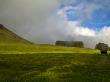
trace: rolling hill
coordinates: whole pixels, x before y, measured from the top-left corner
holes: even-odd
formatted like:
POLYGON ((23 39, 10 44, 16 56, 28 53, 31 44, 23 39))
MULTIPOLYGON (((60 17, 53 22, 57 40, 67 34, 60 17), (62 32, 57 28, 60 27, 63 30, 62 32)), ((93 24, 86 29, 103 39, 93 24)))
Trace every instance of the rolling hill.
POLYGON ((0 44, 4 44, 2 43, 7 44, 12 44, 17 43, 15 44, 20 43, 26 43, 24 44, 28 43, 32 43, 20 37, 11 31, 6 28, 1 24, 0 25, 0 44))

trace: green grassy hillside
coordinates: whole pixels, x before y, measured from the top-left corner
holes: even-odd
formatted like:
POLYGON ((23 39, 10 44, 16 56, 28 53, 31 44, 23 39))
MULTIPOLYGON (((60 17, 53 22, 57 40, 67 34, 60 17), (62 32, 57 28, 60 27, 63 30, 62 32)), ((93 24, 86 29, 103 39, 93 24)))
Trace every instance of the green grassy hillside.
POLYGON ((29 41, 25 40, 18 36, 14 33, 10 31, 2 25, 0 25, 0 44, 12 44, 16 43, 14 44, 21 43, 26 43, 24 44, 29 43, 31 43, 29 41))
POLYGON ((100 54, 98 50, 88 49, 81 48, 65 47, 60 46, 48 45, 32 44, 29 42, 19 37, 13 33, 2 26, 0 29, 0 82, 110 82, 110 56, 105 56, 100 54))

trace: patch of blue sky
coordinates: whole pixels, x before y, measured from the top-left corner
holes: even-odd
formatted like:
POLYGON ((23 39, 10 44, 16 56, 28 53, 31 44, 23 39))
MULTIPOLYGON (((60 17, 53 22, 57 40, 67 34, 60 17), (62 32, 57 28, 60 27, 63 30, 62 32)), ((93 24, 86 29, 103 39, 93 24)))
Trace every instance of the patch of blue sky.
MULTIPOLYGON (((81 6, 84 6, 83 9, 84 7, 84 10, 79 11, 76 10, 76 11, 73 9, 68 9, 65 13, 67 16, 67 20, 70 21, 81 21, 81 25, 84 27, 89 27, 87 28, 93 29, 99 31, 104 27, 106 26, 110 26, 110 7, 109 9, 110 5, 107 3, 110 2, 109 0, 101 1, 103 0, 61 0, 62 2, 60 8, 63 8, 67 6, 71 6, 75 7, 76 6, 78 7, 79 4, 84 4, 81 6), (89 20, 86 16, 86 14, 85 14, 83 16, 83 11, 84 11, 88 8, 85 9, 85 7, 87 7, 84 5, 88 5, 89 8, 89 4, 92 4, 91 3, 95 4, 95 6, 94 4, 95 8, 96 9, 92 10, 89 11, 90 13, 91 11, 90 15, 90 19, 89 20), (100 4, 100 8, 98 8, 99 6, 100 4), (78 16, 77 14, 78 12, 78 16)), ((91 9, 91 5, 90 7, 90 9, 91 9)), ((85 13, 89 13, 88 12, 88 11, 87 12, 85 13)))
POLYGON ((73 21, 77 20, 77 18, 74 11, 70 9, 71 10, 67 10, 66 13, 68 22, 69 21, 73 21))
POLYGON ((110 11, 109 10, 99 9, 95 11, 94 12, 92 15, 92 19, 91 20, 87 20, 82 22, 82 26, 94 29, 94 30, 98 29, 96 30, 100 30, 105 26, 110 26, 110 11))

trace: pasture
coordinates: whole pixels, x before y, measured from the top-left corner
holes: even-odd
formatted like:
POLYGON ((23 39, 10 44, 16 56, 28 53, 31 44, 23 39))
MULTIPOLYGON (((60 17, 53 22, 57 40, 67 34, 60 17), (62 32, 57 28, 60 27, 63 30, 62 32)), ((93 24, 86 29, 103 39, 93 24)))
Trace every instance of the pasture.
POLYGON ((14 82, 110 82, 110 77, 109 79, 110 73, 110 57, 108 56, 106 56, 100 55, 99 51, 97 50, 88 49, 80 48, 65 47, 59 46, 43 45, 39 45, 25 44, 20 43, 18 44, 9 44, 11 45, 5 44, 0 44, 0 81, 5 82, 9 81, 9 82, 13 81, 14 82))

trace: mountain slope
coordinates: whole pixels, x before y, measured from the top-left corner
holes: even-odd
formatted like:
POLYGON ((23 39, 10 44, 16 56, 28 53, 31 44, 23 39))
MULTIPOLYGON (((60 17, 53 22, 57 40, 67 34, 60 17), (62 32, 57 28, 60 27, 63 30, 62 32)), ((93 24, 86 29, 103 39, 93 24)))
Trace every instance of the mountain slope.
POLYGON ((10 31, 2 25, 0 23, 0 44, 4 44, 2 43, 7 44, 7 43, 9 44, 13 44, 16 43, 14 44, 19 43, 32 43, 28 41, 24 39, 23 39, 14 33, 10 31))

